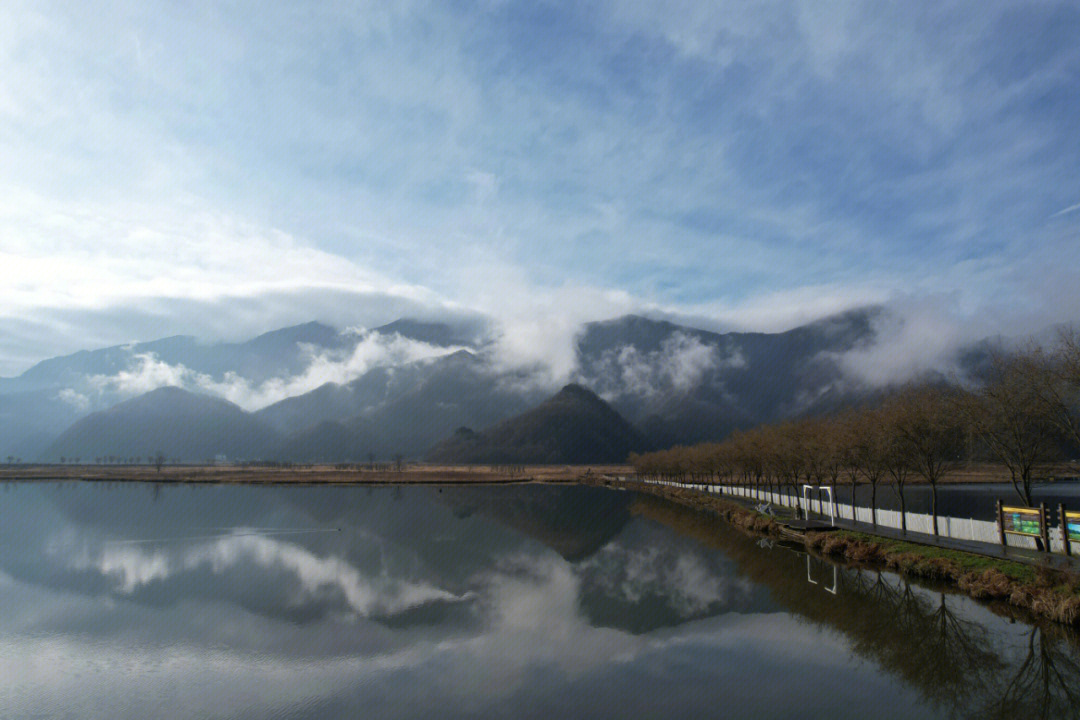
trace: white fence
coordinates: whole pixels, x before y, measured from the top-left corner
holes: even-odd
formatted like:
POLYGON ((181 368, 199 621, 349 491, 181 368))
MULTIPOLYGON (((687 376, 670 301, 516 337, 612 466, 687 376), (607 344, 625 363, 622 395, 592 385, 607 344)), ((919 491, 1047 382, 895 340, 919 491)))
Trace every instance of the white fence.
MULTIPOLYGON (((983 542, 1000 545, 1000 537, 997 522, 938 515, 938 532, 940 536, 959 540, 983 542)), ((710 484, 694 484, 663 480, 641 480, 646 483, 676 486, 706 492, 744 498, 789 507, 796 507, 796 496, 787 492, 779 493, 757 488, 710 484)), ((871 508, 836 502, 835 507, 836 517, 846 520, 857 522, 872 526, 873 520, 871 508)), ((905 512, 907 531, 933 535, 933 517, 929 514, 905 512)), ((876 515, 878 526, 901 530, 901 511, 878 509, 876 515)), ((1006 534, 1006 540, 1009 547, 1036 549, 1035 537, 1006 534)), ((1061 526, 1051 526, 1049 535, 1051 552, 1064 552, 1061 526)), ((829 500, 811 495, 809 504, 811 513, 829 516, 829 500)), ((800 507, 808 504, 799 497, 800 507)))

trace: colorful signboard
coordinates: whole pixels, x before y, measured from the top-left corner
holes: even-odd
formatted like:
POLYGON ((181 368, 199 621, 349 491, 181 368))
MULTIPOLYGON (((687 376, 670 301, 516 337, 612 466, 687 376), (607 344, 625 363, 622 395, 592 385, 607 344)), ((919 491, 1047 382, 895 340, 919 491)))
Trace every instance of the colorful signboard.
MULTIPOLYGON (((1005 533, 1036 537, 1042 537, 1042 529, 1041 524, 1042 514, 1039 509, 1031 508, 1003 506, 1001 510, 1002 514, 1002 528, 1005 533)), ((1077 532, 1080 533, 1080 513, 1077 513, 1077 532)))
POLYGON ((1068 537, 1069 541, 1080 541, 1080 511, 1065 511, 1065 525, 1067 529, 1068 537))

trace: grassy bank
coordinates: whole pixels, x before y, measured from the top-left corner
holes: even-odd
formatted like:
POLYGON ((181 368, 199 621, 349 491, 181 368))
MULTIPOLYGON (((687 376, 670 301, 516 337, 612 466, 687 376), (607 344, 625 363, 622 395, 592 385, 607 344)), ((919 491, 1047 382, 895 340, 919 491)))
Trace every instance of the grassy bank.
POLYGON ((842 530, 825 533, 808 533, 806 539, 807 547, 824 555, 842 558, 854 562, 883 565, 909 576, 934 579, 953 584, 973 598, 985 600, 1001 600, 1030 611, 1035 615, 1070 625, 1080 625, 1080 577, 1072 574, 964 552, 879 537, 852 531, 842 530))
MULTIPOLYGON (((928 579, 950 584, 973 598, 990 601, 1001 601, 1026 610, 1039 617, 1074 626, 1080 625, 1080 576, 1073 574, 954 550, 928 546, 846 530, 825 532, 808 532, 803 541, 809 552, 868 567, 884 567, 909 577, 928 579)), ((773 518, 727 500, 680 488, 634 483, 632 489, 661 496, 697 510, 709 512, 735 527, 752 534, 790 539, 773 518)))

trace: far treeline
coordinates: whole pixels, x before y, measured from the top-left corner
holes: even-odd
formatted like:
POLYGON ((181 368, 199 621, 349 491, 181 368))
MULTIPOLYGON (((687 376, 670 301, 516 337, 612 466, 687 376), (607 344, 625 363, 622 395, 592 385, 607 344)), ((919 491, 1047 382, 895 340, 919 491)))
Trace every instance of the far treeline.
POLYGON ((1032 341, 1019 352, 992 355, 978 382, 965 387, 943 383, 912 384, 886 393, 871 402, 830 415, 767 425, 735 434, 723 441, 629 456, 638 475, 702 483, 736 484, 776 492, 791 491, 797 497, 799 484, 828 485, 835 489, 840 482, 855 488, 862 484, 870 486, 871 506, 876 521, 878 484, 887 483, 895 487, 902 513, 905 509, 904 486, 909 479, 920 478, 931 486, 933 523, 937 533, 937 488, 939 483, 973 457, 998 461, 1009 471, 1013 488, 1024 505, 1033 506, 1032 482, 1053 463, 1075 458, 1080 447, 1080 333, 1072 330, 1062 332, 1057 343, 1047 348, 1032 341))

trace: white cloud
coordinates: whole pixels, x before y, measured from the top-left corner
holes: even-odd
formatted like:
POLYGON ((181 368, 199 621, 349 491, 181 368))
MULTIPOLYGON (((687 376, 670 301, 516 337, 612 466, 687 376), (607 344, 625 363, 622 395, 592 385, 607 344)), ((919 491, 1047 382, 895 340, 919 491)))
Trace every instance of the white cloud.
POLYGON ((628 293, 589 287, 564 285, 554 288, 539 288, 520 273, 508 272, 492 276, 490 282, 474 291, 476 305, 491 309, 498 326, 498 333, 489 354, 495 369, 532 369, 536 383, 543 386, 554 386, 567 382, 577 368, 577 339, 586 322, 604 319, 629 312, 639 305, 628 293))
POLYGON ((141 353, 133 356, 131 366, 111 376, 94 375, 87 378, 88 384, 99 392, 106 391, 118 392, 126 397, 145 393, 158 388, 168 386, 185 386, 190 378, 194 378, 197 383, 200 379, 209 377, 194 373, 183 365, 171 365, 158 359, 154 353, 141 353))
POLYGON ((876 340, 867 345, 837 356, 841 369, 852 379, 876 387, 905 382, 932 372, 959 379, 958 353, 964 344, 979 339, 973 333, 965 332, 957 321, 943 313, 937 308, 924 306, 905 308, 902 314, 895 311, 881 314, 875 321, 876 340))
POLYGON ((1057 217, 1065 215, 1071 213, 1075 211, 1080 210, 1080 203, 1078 203, 1064 208, 1054 213, 1051 217, 1057 217))
POLYGON ((698 337, 677 331, 665 339, 658 350, 644 352, 631 345, 604 352, 584 380, 607 398, 625 394, 649 397, 665 392, 684 392, 700 384, 708 373, 720 369, 745 367, 747 361, 736 348, 725 353, 715 345, 703 343, 698 337))
POLYGON ((260 227, 218 212, 191 198, 165 204, 60 202, 6 186, 0 198, 0 305, 8 315, 46 308, 102 308, 140 298, 182 298, 207 300, 231 296, 249 296, 300 289, 321 288, 396 295, 416 301, 436 302, 434 295, 422 288, 384 279, 341 256, 310 246, 279 230, 260 227))
MULTIPOLYGON (((1080 311, 1080 296, 1070 267, 1047 271, 1037 280, 1029 276, 1030 289, 1026 302, 1019 303, 1010 295, 983 297, 978 291, 925 291, 919 294, 894 294, 873 319, 874 340, 844 353, 830 356, 838 361, 849 380, 875 387, 901 383, 934 374, 962 382, 966 381, 960 362, 964 351, 986 340, 1018 345, 1028 341, 1053 342, 1054 326, 1076 324, 1080 311)), ((1003 269, 995 266, 970 271, 969 283, 978 287, 1001 287, 1017 280, 1016 274, 1023 276, 1027 270, 1010 265, 1003 269)), ((947 274, 926 277, 926 285, 952 286, 947 274)))
POLYGON ((356 379, 373 368, 383 366, 397 366, 442 356, 464 349, 459 346, 437 346, 401 336, 395 333, 387 335, 373 331, 361 333, 352 347, 342 353, 308 347, 309 362, 303 372, 293 376, 279 377, 256 383, 231 371, 218 378, 195 371, 180 364, 170 364, 161 360, 153 353, 133 354, 129 367, 113 375, 95 375, 88 378, 89 386, 99 392, 114 392, 126 396, 138 395, 164 386, 176 386, 212 394, 233 402, 246 410, 255 410, 281 400, 308 392, 328 383, 344 384, 356 379))
POLYGON ((85 411, 90 407, 91 403, 89 398, 83 394, 76 391, 70 388, 64 388, 57 394, 57 398, 81 411, 85 411))
MULTIPOLYGON (((0 327, 0 373, 14 372, 53 354, 179 332, 218 336, 347 314, 354 295, 378 296, 397 307, 469 307, 503 320, 498 362, 513 366, 537 365, 548 385, 564 381, 574 370, 573 337, 582 322, 650 308, 702 317, 711 324, 757 330, 782 330, 920 283, 925 266, 958 264, 957 255, 998 254, 1008 236, 1055 250, 1030 276, 1074 266, 1076 237, 1048 238, 1030 225, 1076 198, 1067 181, 1074 163, 1068 124, 1041 102, 1068 85, 1075 49, 1038 46, 1040 33, 1012 38, 999 3, 982 3, 976 13, 943 7, 948 19, 896 6, 778 2, 736 5, 682 0, 671 2, 600 3, 593 13, 566 13, 565 51, 509 68, 501 60, 517 57, 503 13, 475 14, 419 3, 320 8, 303 14, 242 3, 214 12, 165 4, 137 14, 123 7, 12 6, 0 36, 0 327), (992 66, 1010 48, 1036 60, 1023 82, 997 78, 992 66), (697 209, 715 220, 689 230, 676 219, 697 209), (329 309, 315 297, 336 296, 342 308, 329 309), (926 251, 914 260, 904 250, 918 243, 926 251), (745 146, 762 148, 740 164, 745 146)), ((1056 298, 1014 283, 999 293, 1049 312, 1056 298)), ((1002 256, 1010 263, 1030 250, 1013 248, 1002 256)), ((1077 217, 1063 210, 1053 215, 1062 226, 1077 217)), ((955 277, 951 287, 973 286, 972 277, 955 277)), ((983 284, 973 294, 1000 292, 983 284)))
POLYGON ((755 332, 782 332, 851 309, 885 303, 893 297, 891 289, 896 278, 882 277, 876 282, 863 281, 849 284, 805 284, 783 289, 756 293, 735 302, 713 302, 685 306, 672 316, 686 318, 692 325, 706 329, 737 330, 755 332))

